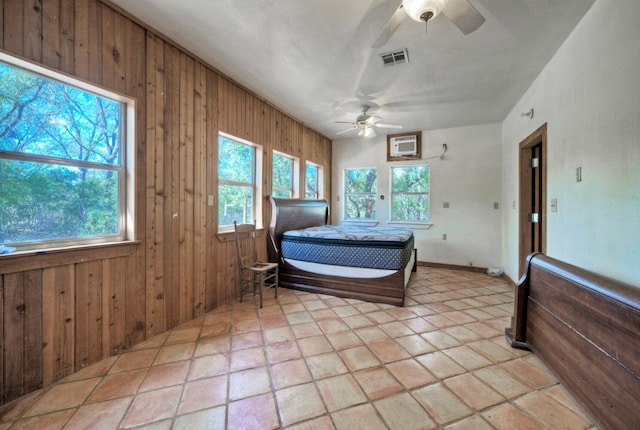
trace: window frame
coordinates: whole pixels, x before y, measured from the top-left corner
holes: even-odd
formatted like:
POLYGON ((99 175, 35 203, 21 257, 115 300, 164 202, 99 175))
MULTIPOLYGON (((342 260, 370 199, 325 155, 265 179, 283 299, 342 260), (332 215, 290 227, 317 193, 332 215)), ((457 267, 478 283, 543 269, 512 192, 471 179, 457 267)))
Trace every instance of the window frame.
MULTIPOLYGON (((221 131, 219 131, 217 144, 219 150, 220 140, 220 136, 237 143, 252 147, 254 155, 253 182, 251 185, 253 190, 253 196, 252 207, 253 219, 248 222, 255 222, 257 230, 263 228, 262 203, 262 153, 263 155, 262 146, 255 143, 221 131)), ((219 152, 218 150, 217 171, 217 190, 216 188, 217 202, 216 215, 217 221, 217 230, 219 234, 234 232, 234 224, 220 225, 220 219, 219 214, 221 201, 220 196, 220 184, 235 186, 247 186, 247 184, 233 181, 224 180, 220 178, 219 152)))
POLYGON ((324 194, 323 192, 324 188, 323 166, 316 163, 309 161, 305 161, 305 169, 304 188, 305 186, 304 195, 304 199, 318 200, 323 198, 324 194), (308 184, 307 177, 307 173, 310 166, 316 169, 316 185, 317 189, 315 192, 311 191, 315 196, 309 199, 306 194, 310 192, 306 185, 308 184))
POLYGON ((377 211, 377 204, 378 178, 378 167, 350 167, 343 170, 343 189, 344 201, 342 206, 343 214, 343 221, 359 223, 369 223, 373 221, 377 221, 378 212, 377 211), (373 194, 374 207, 373 211, 375 216, 371 218, 349 218, 348 216, 347 205, 349 201, 348 196, 354 194, 354 193, 347 193, 347 171, 353 171, 356 170, 374 170, 376 173, 375 186, 375 190, 370 192, 355 193, 359 195, 365 195, 373 194))
POLYGON ((403 224, 426 225, 431 225, 431 204, 430 200, 431 178, 431 170, 429 164, 410 164, 412 165, 390 166, 389 173, 389 192, 390 196, 389 203, 389 224, 403 224), (394 219, 393 206, 394 200, 396 196, 406 196, 409 195, 426 195, 427 205, 428 205, 427 214, 427 220, 423 221, 417 220, 394 219), (393 183, 394 185, 394 169, 406 169, 409 168, 427 168, 427 190, 420 192, 394 192, 393 183))
POLYGON ((135 240, 135 161, 136 131, 135 126, 136 102, 133 98, 105 89, 73 76, 63 74, 28 61, 0 51, 0 61, 10 67, 24 70, 48 80, 72 87, 87 93, 114 101, 120 104, 119 132, 119 151, 120 161, 119 166, 108 165, 95 162, 37 154, 32 154, 20 151, 0 151, 0 159, 52 165, 68 166, 96 170, 115 171, 118 175, 118 233, 111 234, 36 240, 20 242, 4 242, 9 246, 15 248, 15 252, 24 252, 41 251, 47 249, 60 249, 131 241, 135 240))
POLYGON ((297 198, 299 194, 298 189, 299 191, 299 158, 290 155, 280 151, 273 150, 272 157, 272 187, 271 194, 274 195, 274 190, 287 191, 289 194, 289 198, 297 198), (276 156, 277 156, 291 160, 290 181, 290 188, 276 187, 274 184, 274 161, 276 156))

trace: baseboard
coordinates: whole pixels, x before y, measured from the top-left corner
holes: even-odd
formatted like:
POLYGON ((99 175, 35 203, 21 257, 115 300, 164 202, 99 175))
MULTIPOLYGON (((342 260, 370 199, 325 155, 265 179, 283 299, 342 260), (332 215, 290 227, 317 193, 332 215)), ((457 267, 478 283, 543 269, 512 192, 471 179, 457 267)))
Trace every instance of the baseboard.
POLYGON ((487 268, 472 266, 457 265, 441 263, 418 261, 417 264, 418 266, 422 266, 447 269, 462 270, 480 273, 486 273, 487 268))
POLYGON ((508 281, 511 285, 513 287, 517 286, 517 282, 516 282, 512 279, 505 273, 504 272, 501 276, 508 281))

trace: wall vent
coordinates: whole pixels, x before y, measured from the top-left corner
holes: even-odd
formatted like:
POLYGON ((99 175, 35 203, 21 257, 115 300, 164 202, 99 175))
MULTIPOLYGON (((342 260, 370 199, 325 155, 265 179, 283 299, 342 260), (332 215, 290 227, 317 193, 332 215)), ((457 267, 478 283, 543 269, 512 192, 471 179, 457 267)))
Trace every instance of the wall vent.
POLYGON ((384 66, 391 66, 406 63, 410 62, 409 61, 408 53, 406 49, 402 49, 397 51, 389 52, 381 54, 380 55, 382 59, 384 66))

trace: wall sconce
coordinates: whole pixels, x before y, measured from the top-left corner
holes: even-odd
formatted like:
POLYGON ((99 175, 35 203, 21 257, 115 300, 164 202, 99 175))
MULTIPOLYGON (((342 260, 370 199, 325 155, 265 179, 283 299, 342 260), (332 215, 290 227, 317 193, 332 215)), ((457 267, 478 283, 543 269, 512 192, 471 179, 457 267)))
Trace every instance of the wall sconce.
POLYGON ((525 116, 530 118, 531 119, 533 118, 534 114, 534 109, 532 108, 527 112, 525 112, 521 113, 521 117, 525 117, 525 116))

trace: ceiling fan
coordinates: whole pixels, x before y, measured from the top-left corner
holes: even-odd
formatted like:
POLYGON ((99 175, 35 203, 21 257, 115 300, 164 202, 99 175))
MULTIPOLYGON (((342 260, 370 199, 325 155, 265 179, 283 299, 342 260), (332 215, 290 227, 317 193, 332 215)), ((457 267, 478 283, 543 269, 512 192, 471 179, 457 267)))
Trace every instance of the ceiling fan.
POLYGON ((418 22, 423 22, 427 23, 441 12, 466 35, 474 31, 484 23, 485 19, 468 0, 402 0, 402 2, 398 7, 384 27, 380 35, 373 44, 371 48, 379 48, 386 44, 402 22, 408 17, 418 22))
POLYGON ((336 121, 336 123, 349 124, 353 126, 337 133, 339 135, 354 130, 358 130, 358 136, 367 138, 377 136, 372 128, 382 128, 401 129, 403 125, 380 123, 381 118, 376 117, 368 114, 369 106, 364 105, 362 107, 362 114, 358 116, 355 122, 341 121, 336 121))

